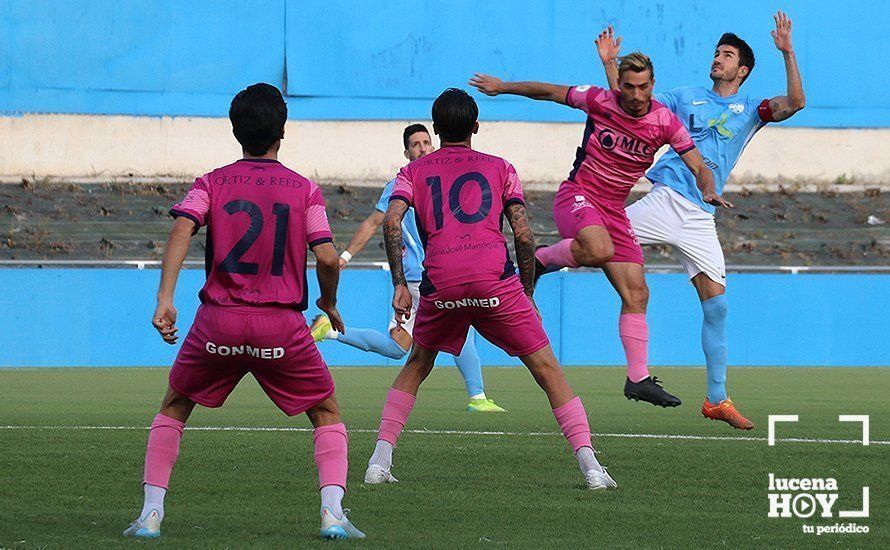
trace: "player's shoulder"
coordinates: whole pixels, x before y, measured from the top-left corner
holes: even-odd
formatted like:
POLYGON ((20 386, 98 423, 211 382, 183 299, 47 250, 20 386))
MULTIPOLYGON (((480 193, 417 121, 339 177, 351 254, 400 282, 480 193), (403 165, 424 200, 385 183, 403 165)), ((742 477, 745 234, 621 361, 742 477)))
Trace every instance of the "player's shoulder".
POLYGON ((496 155, 473 149, 470 149, 470 153, 475 157, 475 160, 479 161, 491 166, 502 172, 516 171, 511 163, 506 159, 496 155))
POLYGON ((659 123, 669 122, 678 117, 668 106, 654 98, 651 98, 651 108, 646 118, 656 121, 659 123))
POLYGON ((699 86, 681 86, 668 91, 681 100, 685 100, 690 101, 696 99, 705 99, 708 95, 708 91, 706 88, 699 86))
POLYGON ((611 91, 602 87, 590 84, 584 84, 582 85, 576 85, 571 87, 572 90, 577 93, 586 93, 596 95, 600 95, 604 93, 611 91))

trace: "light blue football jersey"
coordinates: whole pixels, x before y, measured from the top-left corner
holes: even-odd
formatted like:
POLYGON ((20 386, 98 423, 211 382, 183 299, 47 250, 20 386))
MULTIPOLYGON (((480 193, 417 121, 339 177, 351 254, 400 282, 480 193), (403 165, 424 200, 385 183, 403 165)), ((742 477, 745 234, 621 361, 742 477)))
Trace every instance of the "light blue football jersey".
MULTIPOLYGON (((409 208, 402 221, 402 234, 404 250, 403 261, 403 268, 406 281, 418 282, 422 280, 422 263, 424 259, 424 249, 419 235, 413 206, 409 208)), ((377 210, 385 213, 388 207, 390 198, 395 182, 394 178, 385 186, 376 206, 377 210)))
MULTIPOLYGON (((761 119, 758 108, 764 99, 738 95, 723 97, 704 87, 683 87, 655 94, 655 99, 673 111, 688 129, 707 166, 713 171, 717 193, 722 194, 726 181, 748 143, 757 131, 767 123, 761 119)), ((704 203, 694 177, 682 160, 673 150, 668 150, 647 173, 646 177, 654 183, 668 186, 710 213, 715 213, 715 206, 704 203)))

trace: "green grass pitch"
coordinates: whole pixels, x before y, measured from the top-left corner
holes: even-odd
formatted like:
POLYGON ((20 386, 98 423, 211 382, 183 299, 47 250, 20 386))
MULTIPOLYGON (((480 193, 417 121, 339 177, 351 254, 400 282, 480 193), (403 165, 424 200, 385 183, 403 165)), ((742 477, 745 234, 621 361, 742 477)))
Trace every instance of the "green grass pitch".
MULTIPOLYGON (((423 387, 406 430, 452 431, 469 433, 404 433, 395 455, 396 485, 366 487, 361 483, 385 393, 396 371, 388 368, 343 368, 334 370, 344 420, 351 430, 349 490, 345 502, 355 523, 369 538, 359 543, 326 543, 379 548, 533 548, 890 547, 890 486, 886 481, 890 455, 890 421, 890 375, 883 369, 730 368, 729 388, 741 411, 755 422, 755 431, 742 433, 699 416, 704 389, 704 369, 662 368, 655 370, 685 402, 680 408, 667 410, 623 399, 623 368, 571 368, 566 374, 586 405, 599 456, 620 485, 614 492, 588 492, 542 394, 524 368, 485 369, 487 392, 510 412, 503 414, 466 414, 464 389, 455 368, 437 369, 423 387), (767 483, 770 472, 782 477, 834 477, 840 486, 834 519, 768 519, 767 483), (851 443, 781 442, 767 446, 767 414, 799 414, 799 423, 779 425, 778 438, 860 439, 861 425, 838 422, 838 414, 870 414, 870 447, 851 443), (803 535, 802 526, 852 522, 869 526, 869 534, 803 535), (870 518, 838 519, 837 510, 859 510, 862 485, 870 486, 870 518), (632 434, 672 434, 734 439, 631 438, 632 434)), ((0 548, 128 547, 137 544, 118 536, 142 507, 140 483, 146 430, 165 390, 166 369, 0 369, 0 548), (99 430, 50 426, 112 426, 144 429, 99 430)), ((317 538, 319 500, 309 431, 186 431, 167 500, 162 539, 149 544, 173 548, 305 548, 325 545, 317 538)), ((221 410, 195 409, 189 427, 309 427, 306 417, 289 419, 280 413, 248 376, 221 410)))

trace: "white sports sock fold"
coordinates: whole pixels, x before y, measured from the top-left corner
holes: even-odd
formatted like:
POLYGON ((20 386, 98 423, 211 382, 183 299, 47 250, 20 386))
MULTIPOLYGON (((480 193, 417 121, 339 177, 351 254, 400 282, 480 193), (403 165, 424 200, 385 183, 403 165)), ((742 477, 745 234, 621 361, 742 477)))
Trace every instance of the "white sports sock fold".
POLYGON ((382 440, 378 440, 373 454, 369 461, 369 465, 377 465, 387 470, 391 468, 392 460, 393 445, 386 441, 382 440))
POLYGON ((336 518, 340 519, 343 515, 342 504, 342 499, 345 493, 344 489, 338 485, 326 485, 320 489, 321 501, 321 506, 329 508, 336 518))
POLYGON ((163 520, 164 512, 164 500, 167 490, 166 488, 145 483, 144 486, 144 506, 139 518, 145 517, 152 510, 157 510, 160 520, 163 520))
POLYGON ((599 463, 595 456, 594 450, 590 447, 580 447, 575 455, 579 463, 579 467, 584 474, 591 470, 603 471, 603 467, 599 463))

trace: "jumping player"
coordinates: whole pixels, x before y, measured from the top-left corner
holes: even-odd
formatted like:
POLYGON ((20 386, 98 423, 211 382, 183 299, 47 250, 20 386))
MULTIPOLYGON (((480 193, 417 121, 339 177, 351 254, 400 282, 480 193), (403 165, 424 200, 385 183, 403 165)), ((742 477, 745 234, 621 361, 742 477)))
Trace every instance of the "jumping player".
MULTIPOLYGON (((402 224, 403 246, 403 267, 407 284, 412 296, 412 315, 400 324, 394 316, 390 322, 387 335, 375 330, 350 327, 347 335, 333 330, 329 318, 323 314, 316 317, 310 329, 316 341, 335 340, 365 351, 371 351, 393 359, 402 359, 407 353, 413 342, 412 334, 416 310, 419 300, 419 289, 424 253, 413 210, 409 210, 402 224)), ((471 412, 506 412, 485 395, 481 362, 471 333, 459 355, 454 356, 454 361, 464 380, 469 399, 466 411, 471 412)), ((352 258, 363 249, 382 224, 395 181, 395 178, 385 186, 373 213, 364 220, 340 257, 340 269, 344 269, 352 258)), ((404 155, 410 162, 435 151, 427 128, 421 124, 411 124, 403 130, 404 155)))
MULTIPOLYGON (((727 311, 725 262, 715 225, 715 208, 703 199, 693 180, 693 176, 674 152, 668 151, 645 175, 655 186, 648 194, 628 207, 626 213, 641 244, 670 244, 697 291, 703 313, 701 336, 707 371, 707 392, 701 411, 705 417, 726 422, 736 429, 753 429, 753 423, 738 412, 726 393, 727 353, 726 326, 727 311)), ((712 87, 684 87, 656 94, 656 99, 676 114, 685 125, 715 176, 717 193, 722 193, 727 178, 753 135, 768 123, 787 119, 805 107, 805 97, 791 39, 792 21, 781 11, 774 16, 776 28, 771 32, 776 48, 783 54, 786 77, 786 95, 767 99, 739 94, 739 89, 754 68, 755 60, 753 51, 747 43, 731 32, 724 34, 717 43, 710 71, 712 87)), ((621 41, 610 27, 599 36, 596 42, 611 88, 618 89, 618 75, 616 65, 621 41)))
POLYGON ((554 220, 563 240, 552 246, 539 248, 536 254, 539 274, 565 267, 600 266, 622 299, 619 333, 627 361, 627 377, 623 393, 629 399, 641 400, 664 407, 679 406, 681 401, 663 389, 658 380, 649 375, 647 362, 648 346, 648 329, 645 316, 648 296, 642 251, 624 211, 624 204, 634 184, 653 163, 655 153, 663 144, 669 144, 694 176, 706 203, 730 207, 715 191, 713 178, 683 125, 673 113, 651 97, 654 81, 654 69, 648 57, 639 52, 623 57, 619 69, 619 90, 612 91, 592 86, 571 87, 535 82, 504 82, 492 76, 477 74, 470 80, 471 84, 487 95, 512 94, 564 104, 584 111, 588 117, 583 139, 568 179, 561 184, 554 200, 554 220))
POLYGON ((170 210, 175 220, 165 251, 153 324, 167 344, 178 340, 173 296, 178 277, 191 238, 201 226, 207 225, 206 282, 199 294, 202 303, 169 375, 169 388, 149 433, 144 467, 144 506, 140 515, 123 534, 144 539, 159 537, 168 482, 179 452, 183 428, 196 403, 210 408, 220 407, 241 379, 250 372, 272 401, 289 417, 305 412, 314 426, 315 455, 321 495, 322 537, 327 538, 365 538, 342 513, 341 500, 346 490, 347 462, 347 434, 339 413, 332 379, 300 312, 306 309, 306 251, 309 246, 317 258, 317 275, 321 293, 316 305, 328 314, 338 331, 344 328, 335 304, 339 274, 338 261, 319 186, 277 162, 288 109, 278 89, 268 84, 255 84, 236 94, 229 112, 234 134, 243 149, 243 158, 198 178, 184 199, 170 210))
POLYGON ((432 370, 438 351, 456 354, 461 350, 471 325, 495 345, 523 361, 548 397, 555 416, 573 450, 590 489, 607 489, 617 485, 595 458, 586 412, 579 398, 574 395, 552 351, 532 299, 534 288, 534 238, 527 220, 520 181, 510 162, 471 149, 471 138, 478 130, 478 109, 474 100, 464 91, 450 87, 435 100, 432 109, 433 130, 440 138, 442 148, 407 165, 399 172, 384 220, 384 239, 394 287, 393 307, 398 320, 411 315, 412 299, 402 266, 402 221, 409 207, 413 206, 426 253, 411 355, 386 396, 376 446, 365 475, 365 483, 396 482, 391 473, 392 451, 414 405, 419 387, 432 370), (513 230, 519 277, 510 258, 501 228, 505 216, 513 230))

